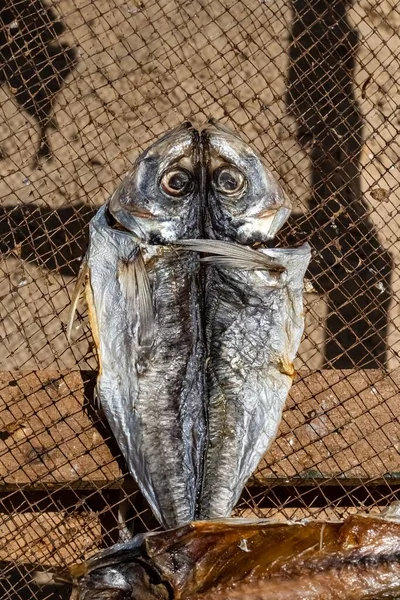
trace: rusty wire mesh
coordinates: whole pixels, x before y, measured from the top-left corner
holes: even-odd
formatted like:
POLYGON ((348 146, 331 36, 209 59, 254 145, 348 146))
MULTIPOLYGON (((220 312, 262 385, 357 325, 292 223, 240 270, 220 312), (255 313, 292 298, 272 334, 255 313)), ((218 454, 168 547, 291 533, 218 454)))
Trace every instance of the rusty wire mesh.
POLYGON ((51 6, 40 0, 5 0, 0 8, 0 251, 0 370, 0 560, 3 566, 0 595, 11 599, 65 597, 65 591, 36 587, 29 573, 39 565, 54 567, 73 563, 118 539, 117 509, 124 497, 134 531, 155 527, 145 503, 130 480, 107 429, 91 403, 97 362, 83 304, 70 346, 65 333, 69 301, 78 267, 87 243, 87 223, 138 154, 162 132, 188 118, 198 125, 211 116, 222 119, 258 149, 296 203, 295 211, 280 239, 287 244, 307 239, 315 249, 306 293, 306 331, 297 362, 298 376, 289 399, 278 438, 245 491, 236 515, 340 517, 358 509, 378 510, 397 497, 400 484, 399 368, 400 320, 398 312, 399 184, 399 118, 400 4, 392 0, 245 0, 98 0, 55 0, 51 6))

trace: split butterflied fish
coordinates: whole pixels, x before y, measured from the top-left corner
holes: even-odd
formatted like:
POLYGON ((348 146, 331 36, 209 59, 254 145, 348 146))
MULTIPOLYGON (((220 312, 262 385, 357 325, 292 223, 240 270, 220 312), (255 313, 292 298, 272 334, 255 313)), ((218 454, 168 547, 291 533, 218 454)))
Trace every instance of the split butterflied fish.
POLYGON ((81 279, 89 272, 88 295, 92 327, 100 359, 98 397, 130 470, 160 522, 169 528, 196 518, 217 518, 229 516, 244 485, 275 436, 294 372, 292 364, 303 332, 302 295, 304 274, 310 257, 309 247, 282 249, 253 249, 247 244, 262 243, 273 237, 290 214, 290 202, 255 152, 229 129, 212 123, 200 136, 187 124, 169 133, 138 158, 133 170, 91 224, 89 248, 81 279), (198 252, 209 252, 204 278, 200 282, 198 252), (206 329, 207 356, 204 352, 203 325, 206 329), (205 233, 210 239, 199 239, 205 233))
POLYGON ((97 213, 90 224, 88 249, 73 301, 75 308, 79 294, 79 289, 85 278, 90 320, 99 360, 97 396, 127 465, 160 523, 167 527, 173 527, 194 520, 200 487, 205 439, 204 388, 204 348, 201 320, 201 295, 199 289, 199 255, 188 250, 179 250, 171 244, 181 239, 199 237, 201 222, 201 200, 199 196, 199 136, 190 124, 186 123, 165 135, 141 155, 111 198, 97 213))
POLYGON ((309 600, 396 600, 400 594, 400 524, 398 506, 394 505, 383 515, 351 515, 343 521, 292 521, 279 522, 272 519, 227 519, 219 521, 198 521, 171 531, 138 535, 129 543, 116 545, 92 557, 85 563, 71 567, 62 579, 73 584, 72 600, 309 600))
POLYGON ((308 244, 295 248, 253 248, 248 245, 263 243, 274 236, 290 214, 290 202, 260 158, 246 143, 227 128, 214 123, 203 131, 207 179, 206 233, 210 240, 182 240, 183 247, 209 253, 203 260, 207 264, 205 280, 205 321, 207 356, 207 415, 208 431, 199 517, 205 519, 228 517, 239 498, 243 487, 276 436, 285 402, 295 374, 293 364, 304 328, 303 303, 303 279, 311 256, 308 244))

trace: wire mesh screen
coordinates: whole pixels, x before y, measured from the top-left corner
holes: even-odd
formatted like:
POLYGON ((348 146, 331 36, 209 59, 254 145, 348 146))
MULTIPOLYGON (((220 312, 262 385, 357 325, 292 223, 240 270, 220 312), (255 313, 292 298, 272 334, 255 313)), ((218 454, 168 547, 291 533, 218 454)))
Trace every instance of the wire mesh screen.
POLYGON ((235 515, 337 518, 359 509, 378 510, 397 497, 400 483, 400 409, 398 399, 400 332, 398 305, 399 192, 398 89, 400 5, 392 0, 324 0, 211 0, 102 0, 95 3, 85 0, 4 0, 0 8, 0 229, 1 233, 0 300, 0 477, 0 559, 3 563, 2 596, 15 599, 62 597, 63 591, 36 588, 29 575, 38 565, 62 566, 76 562, 118 539, 118 507, 123 505, 134 532, 156 527, 92 401, 97 361, 83 303, 70 345, 66 339, 66 324, 71 293, 87 242, 88 222, 115 188, 138 154, 162 133, 186 119, 200 125, 211 116, 224 121, 257 149, 295 202, 295 210, 279 239, 283 245, 308 240, 314 249, 305 294, 306 330, 297 361, 297 377, 288 400, 278 438, 248 485, 235 515))

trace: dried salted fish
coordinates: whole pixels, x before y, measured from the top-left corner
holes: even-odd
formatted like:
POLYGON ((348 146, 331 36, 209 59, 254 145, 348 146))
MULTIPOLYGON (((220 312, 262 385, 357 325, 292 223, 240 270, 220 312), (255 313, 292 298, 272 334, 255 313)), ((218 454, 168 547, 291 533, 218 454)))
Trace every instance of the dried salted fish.
POLYGON ((243 140, 224 127, 212 123, 203 133, 208 175, 206 232, 211 240, 187 240, 180 242, 190 249, 208 252, 212 255, 204 259, 208 264, 205 281, 205 306, 207 361, 207 415, 208 431, 205 469, 199 514, 204 519, 229 517, 245 484, 276 435, 285 401, 294 377, 293 361, 299 346, 304 327, 303 306, 303 279, 311 256, 308 244, 296 248, 252 249, 242 244, 261 243, 274 236, 290 214, 290 202, 259 157, 243 140))
POLYGON ((360 600, 397 599, 400 593, 400 522, 394 514, 380 517, 374 516, 353 515, 341 522, 312 521, 280 522, 268 520, 227 519, 222 521, 196 522, 171 531, 136 536, 130 543, 117 545, 91 558, 87 563, 72 568, 66 578, 74 583, 73 597, 77 600, 153 600, 157 599, 230 600, 360 600))
POLYGON ((219 518, 229 516, 246 481, 275 437, 294 372, 292 364, 303 332, 302 281, 311 255, 308 245, 293 249, 253 249, 243 244, 261 243, 274 236, 290 213, 290 202, 255 152, 227 128, 212 123, 200 136, 188 125, 166 135, 139 158, 134 169, 91 224, 86 270, 90 271, 88 291, 92 326, 100 358, 98 396, 128 465, 161 523, 170 527, 198 518, 219 518), (199 260, 193 251, 210 253, 202 287, 199 283, 199 260), (207 356, 201 338, 205 321, 207 356), (203 232, 211 239, 198 239, 203 232))
POLYGON ((169 244, 182 238, 198 236, 200 225, 200 203, 197 172, 199 161, 197 132, 187 123, 168 133, 140 156, 108 203, 100 209, 90 224, 89 245, 78 287, 87 274, 87 293, 91 325, 98 352, 100 368, 97 385, 97 394, 106 417, 128 466, 160 523, 169 528, 194 520, 201 477, 203 450, 205 441, 204 388, 202 327, 200 323, 199 258, 196 253, 178 250, 169 244))

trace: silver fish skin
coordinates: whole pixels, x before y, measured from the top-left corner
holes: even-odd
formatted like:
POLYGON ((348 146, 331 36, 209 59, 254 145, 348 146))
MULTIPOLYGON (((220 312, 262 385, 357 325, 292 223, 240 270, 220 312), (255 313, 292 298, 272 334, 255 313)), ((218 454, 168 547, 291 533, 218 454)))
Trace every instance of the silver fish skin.
MULTIPOLYGON (((273 271, 256 263, 253 268, 243 269, 245 257, 238 268, 217 264, 207 266, 205 299, 206 313, 207 375, 208 399, 208 438, 205 462, 205 470, 198 518, 209 519, 228 517, 238 500, 245 484, 276 436, 285 402, 295 373, 293 364, 304 328, 303 303, 303 280, 310 258, 310 246, 306 245, 293 249, 281 248, 253 251, 276 263, 273 271)), ((227 258, 233 264, 235 259, 227 258)))
POLYGON ((209 124, 201 133, 204 163, 206 172, 207 202, 205 232, 205 237, 237 242, 243 244, 263 243, 274 238, 291 213, 292 205, 290 199, 264 164, 260 155, 229 128, 212 119, 209 124))
POLYGON ((200 311, 199 273, 200 263, 198 254, 163 245, 184 235, 199 236, 200 201, 196 176, 197 132, 185 124, 163 138, 139 158, 134 168, 108 203, 100 209, 90 224, 86 268, 88 275, 87 294, 91 324, 98 352, 100 369, 97 386, 98 398, 128 467, 160 523, 166 527, 174 527, 186 523, 195 518, 196 502, 200 486, 205 439, 204 378, 204 347, 200 311))
POLYGON ((309 245, 291 249, 253 249, 243 245, 264 242, 274 236, 290 214, 291 203, 272 175, 264 166, 259 155, 229 129, 213 121, 202 133, 203 144, 207 166, 207 215, 205 231, 210 240, 185 242, 187 248, 203 250, 212 255, 203 260, 209 263, 206 270, 205 298, 207 364, 207 412, 208 434, 204 476, 198 518, 209 519, 228 517, 239 498, 243 487, 276 436, 284 405, 294 374, 293 362, 299 346, 304 327, 303 306, 303 280, 311 255, 309 245))
POLYGON ((174 527, 194 519, 200 483, 205 438, 203 350, 197 279, 199 270, 199 259, 193 252, 179 252, 170 248, 140 244, 128 233, 109 227, 106 217, 106 207, 102 207, 90 224, 90 242, 87 255, 89 274, 87 291, 92 327, 98 350, 100 368, 97 385, 97 394, 106 417, 131 473, 134 477, 160 523, 167 527, 174 527), (135 263, 141 253, 150 285, 154 319, 151 334, 143 339, 141 327, 143 319, 138 307, 135 271, 135 263))
POLYGON ((202 196, 199 189, 200 158, 201 151, 199 134, 188 121, 165 134, 139 156, 109 201, 109 211, 116 221, 137 236, 139 240, 154 244, 167 244, 183 238, 197 237, 201 226, 202 196))

